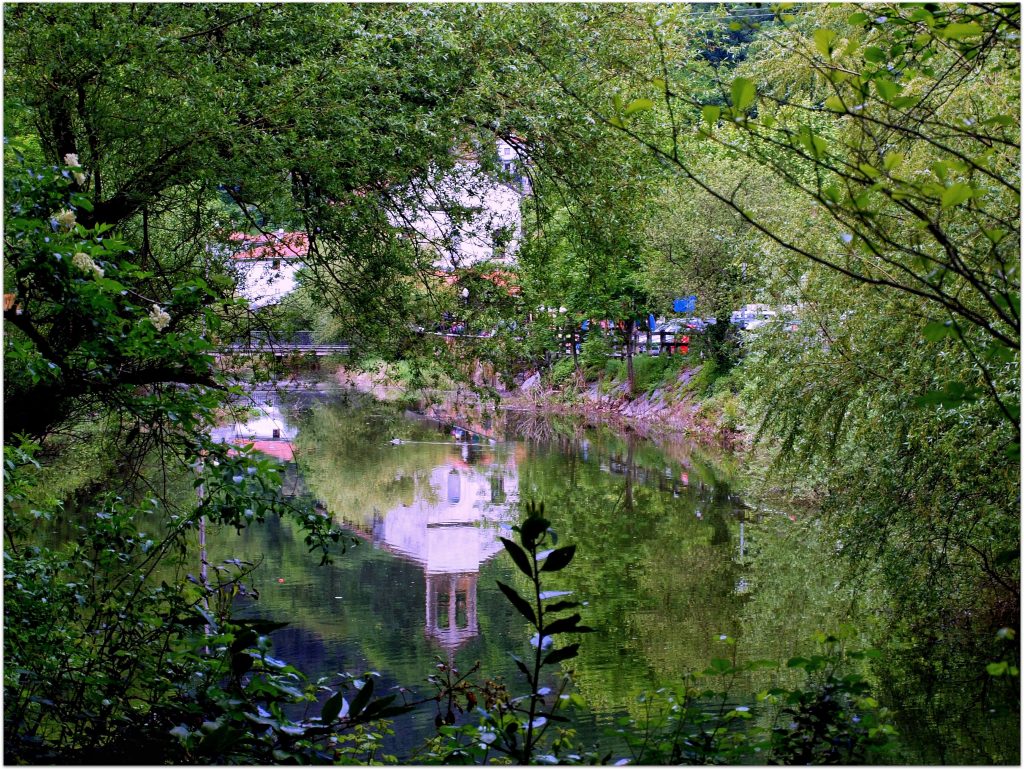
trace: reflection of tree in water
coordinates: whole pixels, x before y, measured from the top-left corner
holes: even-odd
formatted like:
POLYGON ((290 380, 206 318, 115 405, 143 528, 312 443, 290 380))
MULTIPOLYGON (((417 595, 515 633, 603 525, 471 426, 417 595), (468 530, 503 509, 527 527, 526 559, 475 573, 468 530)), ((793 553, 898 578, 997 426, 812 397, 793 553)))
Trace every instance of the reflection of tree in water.
POLYGON ((585 435, 585 428, 582 422, 574 419, 553 417, 539 412, 515 411, 508 410, 500 413, 506 434, 522 440, 547 443, 553 442, 566 447, 583 439, 585 435))
POLYGON ((574 665, 579 686, 598 704, 624 701, 628 694, 678 680, 685 672, 704 668, 710 658, 723 656, 718 636, 738 633, 737 615, 744 599, 735 591, 740 572, 733 551, 741 504, 725 479, 716 474, 711 464, 691 455, 674 460, 634 436, 618 437, 607 431, 587 431, 578 437, 545 444, 531 442, 530 463, 523 465, 520 484, 544 504, 561 539, 581 546, 573 566, 558 576, 561 587, 588 601, 587 623, 600 628, 601 644, 584 644, 574 665))
POLYGON ((731 535, 727 525, 724 513, 721 509, 716 508, 708 518, 707 522, 712 528, 713 533, 710 542, 711 546, 726 546, 730 544, 731 540, 731 535))

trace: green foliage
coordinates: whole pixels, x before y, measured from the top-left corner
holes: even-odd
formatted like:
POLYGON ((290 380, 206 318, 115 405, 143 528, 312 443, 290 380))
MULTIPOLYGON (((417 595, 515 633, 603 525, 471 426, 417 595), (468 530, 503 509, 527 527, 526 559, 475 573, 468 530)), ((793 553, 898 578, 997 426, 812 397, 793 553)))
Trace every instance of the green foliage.
POLYGON ((7 176, 6 265, 5 278, 18 306, 6 311, 5 360, 9 371, 4 394, 9 417, 5 422, 5 437, 24 432, 39 437, 95 408, 120 409, 124 419, 151 426, 176 413, 171 420, 186 431, 195 426, 186 403, 210 408, 217 400, 201 390, 182 397, 169 388, 158 399, 132 397, 140 386, 177 383, 216 387, 208 344, 197 332, 196 317, 204 318, 208 329, 219 329, 220 319, 207 308, 217 295, 203 279, 194 277, 151 294, 153 275, 129 260, 128 245, 109 235, 109 227, 101 224, 87 229, 75 221, 76 214, 92 209, 89 197, 73 190, 70 168, 44 167, 30 170, 23 164, 7 176), (31 408, 37 403, 48 403, 48 409, 31 408))
MULTIPOLYGON (((773 687, 758 694, 756 705, 738 705, 727 684, 746 671, 777 668, 775 661, 757 660, 737 664, 735 659, 715 658, 706 670, 689 678, 685 688, 638 698, 645 715, 640 718, 621 718, 619 728, 611 734, 623 737, 634 764, 699 764, 723 762, 731 764, 857 764, 877 762, 892 755, 895 745, 891 714, 869 695, 869 687, 859 674, 847 672, 850 660, 863 658, 866 653, 843 651, 838 638, 821 634, 817 637, 825 650, 820 654, 789 659, 787 668, 806 670, 806 680, 800 687, 773 687), (717 680, 725 679, 726 690, 715 689, 717 680)), ((725 642, 735 647, 735 640, 725 638, 725 642)))
MULTIPOLYGON (((302 729, 283 717, 282 706, 313 697, 298 671, 270 657, 267 635, 273 624, 230 620, 231 601, 246 589, 241 581, 252 565, 233 558, 211 566, 211 579, 184 576, 191 541, 202 520, 242 528, 291 509, 275 496, 279 483, 269 460, 209 447, 198 482, 204 497, 181 514, 152 498, 136 503, 109 495, 81 513, 67 542, 48 543, 33 532, 39 521, 55 521, 64 514, 58 509, 25 509, 37 467, 30 443, 5 448, 5 488, 8 494, 5 522, 5 757, 19 761, 134 762, 239 759, 270 762, 280 752, 309 756, 322 748, 314 743, 301 744, 295 736, 325 736, 327 732, 302 729), (258 734, 251 730, 254 719, 272 729, 258 734)), ((340 537, 312 514, 296 511, 307 530, 307 547, 320 548, 340 537)), ((393 714, 386 703, 366 713, 352 706, 348 722, 393 714)))
POLYGON ((691 363, 691 358, 683 355, 668 355, 652 356, 646 355, 635 358, 635 388, 638 393, 652 393, 655 389, 674 383, 682 369, 691 363))
POLYGON ((587 377, 592 378, 604 371, 609 360, 612 349, 611 343, 607 337, 595 330, 586 336, 581 346, 579 356, 581 365, 587 377))
POLYGON ((578 656, 579 643, 546 650, 545 637, 592 630, 578 625, 580 614, 546 621, 546 613, 570 611, 581 605, 565 598, 572 592, 542 590, 541 573, 560 571, 575 557, 575 545, 537 551, 550 536, 552 547, 558 543, 542 508, 529 503, 526 518, 517 528, 520 543, 502 538, 507 554, 532 585, 530 600, 505 583, 498 584, 508 600, 535 630, 533 661, 513 658, 531 689, 530 697, 512 698, 504 687, 491 682, 478 690, 487 705, 476 709, 477 720, 454 727, 450 693, 457 692, 467 699, 467 709, 479 702, 463 675, 442 664, 443 677, 435 675, 440 697, 449 697, 448 720, 438 714, 439 736, 417 758, 422 761, 466 764, 493 761, 496 753, 522 764, 533 762, 572 764, 608 763, 621 747, 632 764, 774 763, 855 764, 882 761, 896 749, 890 711, 877 704, 864 677, 853 670, 860 661, 878 656, 875 651, 857 652, 844 649, 848 633, 814 637, 822 652, 789 659, 787 669, 804 672, 805 682, 794 687, 773 686, 756 695, 756 705, 743 705, 732 690, 738 678, 754 671, 779 668, 773 660, 736 661, 736 640, 723 635, 719 639, 731 649, 731 658, 714 657, 705 671, 689 676, 683 688, 637 697, 641 715, 619 718, 617 728, 605 730, 610 743, 601 749, 578 746, 573 728, 560 728, 541 753, 541 740, 554 723, 570 723, 569 713, 586 710, 586 701, 570 688, 567 676, 551 707, 539 708, 551 688, 538 689, 541 669, 578 656))
MULTIPOLYGON (((296 520, 309 551, 319 551, 324 563, 342 534, 313 511, 283 499, 279 470, 271 459, 211 441, 207 432, 230 393, 221 383, 195 319, 206 317, 208 330, 218 327, 206 304, 216 295, 201 278, 166 287, 162 305, 143 294, 152 275, 124 259, 128 252, 103 223, 87 229, 75 221, 74 211, 89 211, 92 202, 70 186, 78 165, 8 175, 7 262, 17 304, 4 311, 12 329, 5 337, 5 361, 9 374, 6 407, 52 398, 7 424, 5 455, 5 757, 22 762, 182 761, 189 756, 220 757, 228 750, 254 761, 294 747, 294 726, 284 721, 259 737, 248 728, 260 708, 272 711, 302 695, 288 680, 299 674, 266 658, 267 644, 254 627, 229 622, 229 607, 249 566, 236 559, 210 566, 213 578, 184 576, 190 541, 206 522, 240 529, 286 515, 296 520), (96 451, 97 431, 51 438, 51 433, 90 418, 113 429, 112 454, 97 471, 56 481, 62 452, 96 451), (200 726, 182 748, 171 732, 177 720, 200 726), (121 473, 106 490, 107 473, 121 473), (15 431, 28 429, 40 442, 15 431), (218 637, 203 637, 204 626, 218 637)), ((311 743, 297 750, 305 757, 319 750, 311 743)))
POLYGON ((567 357, 564 357, 557 360, 553 365, 548 377, 550 384, 556 388, 562 388, 567 386, 574 382, 576 377, 576 367, 572 359, 567 357))

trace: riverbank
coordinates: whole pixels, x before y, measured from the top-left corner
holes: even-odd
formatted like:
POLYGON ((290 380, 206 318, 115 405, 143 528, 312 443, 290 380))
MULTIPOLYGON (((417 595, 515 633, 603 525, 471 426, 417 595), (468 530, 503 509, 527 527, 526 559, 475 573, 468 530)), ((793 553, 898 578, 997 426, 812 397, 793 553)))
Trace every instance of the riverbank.
POLYGON ((720 446, 731 449, 742 449, 749 445, 748 436, 716 399, 702 399, 692 386, 700 373, 700 366, 681 370, 677 376, 655 388, 631 396, 624 382, 593 381, 581 385, 576 382, 560 387, 544 386, 536 375, 502 398, 502 407, 508 409, 526 409, 550 413, 579 415, 588 420, 611 423, 645 437, 676 436, 703 444, 720 446))
POLYGON ((583 383, 574 377, 557 385, 548 382, 538 373, 533 373, 511 390, 486 389, 480 386, 459 386, 449 389, 421 389, 410 391, 384 367, 372 372, 339 368, 334 375, 338 383, 385 401, 408 399, 416 401, 422 410, 434 406, 448 412, 455 412, 466 406, 493 400, 497 409, 575 416, 594 424, 607 424, 643 437, 674 437, 701 444, 735 450, 749 448, 751 438, 740 422, 740 409, 737 399, 728 392, 706 396, 707 372, 699 365, 683 368, 664 381, 631 396, 625 382, 605 378, 583 383))

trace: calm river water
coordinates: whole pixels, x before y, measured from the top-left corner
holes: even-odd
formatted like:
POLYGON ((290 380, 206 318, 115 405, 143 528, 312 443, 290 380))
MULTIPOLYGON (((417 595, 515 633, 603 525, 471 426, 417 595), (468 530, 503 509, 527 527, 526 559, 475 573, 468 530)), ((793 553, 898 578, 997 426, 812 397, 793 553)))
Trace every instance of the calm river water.
MULTIPOLYGON (((234 530, 211 533, 210 560, 241 558, 261 562, 251 579, 260 595, 239 610, 291 624, 274 635, 275 654, 313 676, 378 671, 378 692, 401 685, 423 696, 433 692, 425 680, 441 659, 465 670, 478 660, 486 677, 503 677, 513 692, 527 690, 509 655, 529 650, 529 628, 498 590, 496 580, 518 585, 521 579, 497 538, 520 519, 525 501, 542 501, 562 544, 577 543, 577 558, 546 587, 573 592, 587 624, 599 630, 583 638, 580 656, 571 662, 576 688, 594 708, 594 722, 582 727, 584 735, 597 736, 619 716, 637 709, 636 697, 706 667, 711 659, 732 654, 722 637, 736 638, 739 657, 782 660, 809 649, 809 637, 818 630, 835 630, 850 619, 853 602, 829 555, 795 512, 764 509, 736 494, 729 457, 715 461, 692 447, 660 446, 603 429, 585 430, 571 422, 505 411, 457 419, 433 419, 345 394, 256 394, 252 420, 218 430, 221 440, 247 442, 285 462, 287 492, 312 499, 359 540, 330 566, 320 567, 290 522, 272 521, 236 536, 234 530)), ((433 734, 434 710, 428 706, 398 722, 390 750, 406 757, 433 734)), ((738 684, 748 694, 771 685, 776 672, 757 672, 738 684)))

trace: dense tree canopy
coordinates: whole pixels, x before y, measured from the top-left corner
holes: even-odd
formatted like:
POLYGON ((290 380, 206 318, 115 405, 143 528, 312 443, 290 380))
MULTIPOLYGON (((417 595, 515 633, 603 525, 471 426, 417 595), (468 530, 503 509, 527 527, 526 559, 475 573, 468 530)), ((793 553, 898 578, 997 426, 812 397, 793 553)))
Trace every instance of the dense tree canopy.
MULTIPOLYGON (((265 627, 233 624, 229 607, 244 563, 218 565, 216 579, 188 577, 188 545, 204 519, 241 529, 272 515, 291 515, 307 546, 326 554, 342 537, 300 500, 285 500, 271 462, 212 442, 208 434, 238 392, 214 363, 216 346, 253 328, 309 328, 383 359, 468 377, 486 360, 512 375, 539 369, 565 351, 555 335, 588 319, 622 321, 632 384, 632 323, 650 313, 667 314, 673 297, 698 294, 698 314, 718 318, 701 349, 703 365, 740 399, 752 449, 749 476, 820 500, 822 529, 882 615, 892 607, 909 644, 969 648, 983 677, 1017 670, 983 666, 1020 626, 1020 8, 1001 4, 821 5, 542 4, 538 5, 20 4, 4 12, 5 704, 6 751, 17 761, 137 760, 137 737, 167 761, 274 761, 327 756, 322 732, 294 741, 280 704, 304 697, 266 654, 265 627), (517 262, 445 273, 438 260, 453 238, 416 233, 415 213, 430 208, 457 224, 474 215, 444 181, 469 157, 482 180, 507 183, 490 150, 498 137, 512 147, 529 182, 517 262), (259 311, 239 299, 230 236, 281 229, 304 233, 309 247, 291 304, 259 311), (745 302, 770 303, 786 321, 741 334, 729 330, 729 313, 745 302), (440 341, 427 333, 453 317, 495 335, 487 345, 440 341), (201 625, 214 634, 213 653, 190 642, 201 625)), ((352 726, 390 707, 368 697, 347 718, 332 696, 327 722, 352 726)), ((404 499, 379 468, 367 472, 382 500, 404 499)), ((580 532, 599 524, 567 515, 561 521, 580 532)), ((715 577, 725 592, 733 573, 715 577)))

